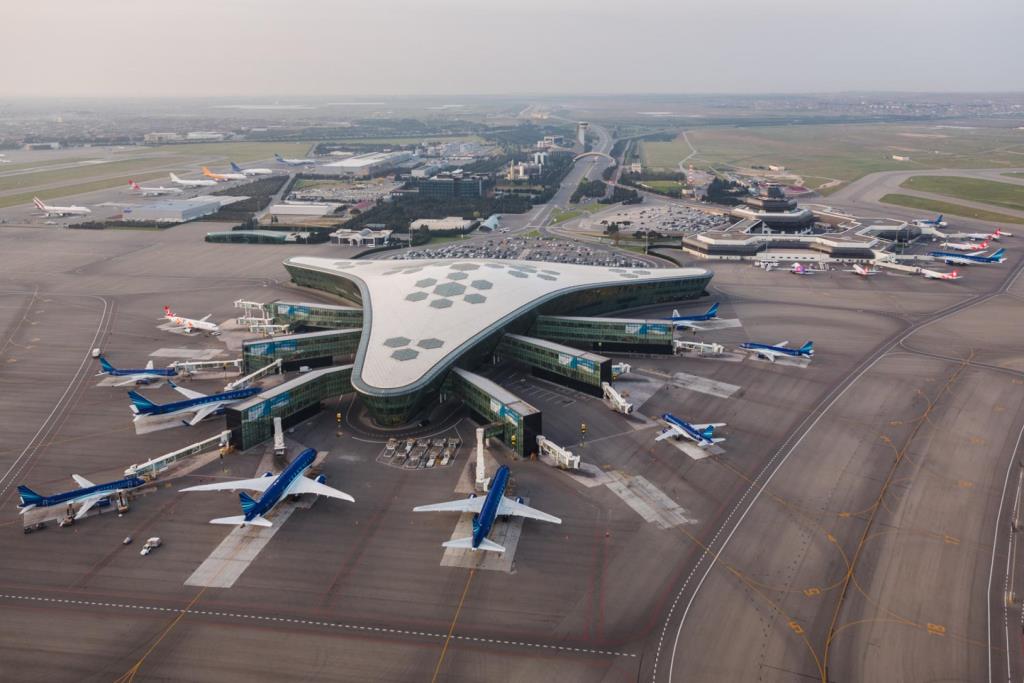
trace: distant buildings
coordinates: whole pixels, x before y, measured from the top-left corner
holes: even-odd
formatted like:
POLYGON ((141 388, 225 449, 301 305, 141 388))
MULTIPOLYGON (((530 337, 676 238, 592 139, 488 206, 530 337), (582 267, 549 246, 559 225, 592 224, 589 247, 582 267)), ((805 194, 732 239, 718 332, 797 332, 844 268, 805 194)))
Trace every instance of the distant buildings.
POLYGON ((413 158, 413 153, 406 151, 395 151, 393 152, 376 152, 358 155, 324 165, 325 168, 335 168, 343 174, 360 177, 369 177, 392 169, 413 158))
POLYGON ((385 245, 390 241, 393 231, 385 229, 381 226, 375 226, 380 229, 372 229, 369 225, 359 230, 344 229, 343 228, 331 233, 330 237, 331 243, 335 245, 354 246, 381 246, 385 245))
POLYGON ((414 232, 424 228, 431 232, 466 233, 472 226, 475 221, 455 216, 438 219, 419 219, 411 223, 410 228, 410 232, 414 232))
POLYGON ((437 199, 460 198, 476 198, 484 195, 484 178, 477 175, 471 176, 451 173, 447 174, 442 173, 430 178, 413 179, 413 183, 422 197, 437 199))
POLYGON ((786 233, 810 231, 814 222, 814 216, 810 210, 798 208, 796 200, 787 198, 780 185, 768 184, 760 195, 743 199, 745 206, 737 206, 730 211, 731 216, 742 220, 755 219, 760 222, 763 229, 769 232, 782 232, 786 233))
POLYGON ((586 135, 589 128, 589 123, 582 121, 577 123, 577 141, 579 145, 584 146, 586 143, 586 135))
POLYGON ((159 201, 139 206, 125 208, 123 212, 123 220, 130 221, 169 223, 182 223, 216 213, 222 207, 222 202, 214 197, 199 197, 190 199, 172 199, 159 201))
POLYGON ((536 147, 540 149, 550 149, 556 147, 564 147, 566 143, 564 136, 558 135, 548 135, 536 143, 536 147))

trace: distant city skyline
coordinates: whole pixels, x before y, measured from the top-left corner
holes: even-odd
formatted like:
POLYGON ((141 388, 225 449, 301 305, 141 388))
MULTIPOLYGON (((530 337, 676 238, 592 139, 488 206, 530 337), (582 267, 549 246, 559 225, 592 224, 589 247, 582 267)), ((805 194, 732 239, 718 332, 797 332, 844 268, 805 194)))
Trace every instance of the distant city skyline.
POLYGON ((295 97, 321 94, 377 96, 636 93, 703 94, 878 92, 1012 92, 1024 89, 1024 76, 1017 67, 1024 59, 1017 28, 1024 24, 1024 4, 1003 0, 980 0, 965 10, 920 0, 825 3, 814 0, 781 0, 768 4, 747 0, 689 5, 643 0, 625 3, 602 0, 526 0, 500 5, 454 0, 338 3, 322 0, 290 5, 257 0, 178 0, 172 6, 107 0, 79 3, 62 0, 52 3, 16 3, 6 10, 5 53, 14 57, 0 75, 0 97, 211 97, 295 97))

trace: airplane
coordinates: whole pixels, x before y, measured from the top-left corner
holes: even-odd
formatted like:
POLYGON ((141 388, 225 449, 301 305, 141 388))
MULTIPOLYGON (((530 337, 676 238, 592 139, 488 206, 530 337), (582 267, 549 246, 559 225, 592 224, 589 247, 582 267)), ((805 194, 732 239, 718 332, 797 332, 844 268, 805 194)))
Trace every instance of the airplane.
POLYGON ((791 267, 789 272, 793 274, 802 275, 813 275, 816 271, 810 269, 805 267, 799 262, 794 262, 791 267))
POLYGON ((318 162, 314 159, 305 158, 299 159, 294 158, 290 159, 281 157, 280 155, 275 153, 274 157, 277 162, 280 163, 291 166, 299 166, 314 165, 318 162))
POLYGON ((270 471, 257 478, 214 483, 184 488, 179 492, 187 492, 243 489, 262 492, 258 499, 254 499, 243 491, 239 494, 243 515, 239 516, 219 518, 210 520, 211 524, 251 525, 269 527, 273 524, 264 517, 282 500, 291 495, 310 494, 321 495, 351 502, 355 502, 354 498, 348 494, 326 485, 324 474, 312 479, 304 476, 316 459, 316 449, 309 448, 301 452, 276 478, 270 471))
POLYGON ((69 206, 51 206, 46 204, 37 197, 33 197, 33 204, 48 217, 56 216, 86 215, 91 213, 91 209, 86 207, 73 205, 69 206))
POLYGON ((990 241, 986 239, 983 243, 977 244, 966 242, 943 242, 942 247, 953 249, 957 251, 962 251, 973 252, 973 255, 980 254, 988 248, 990 241))
POLYGON ((674 416, 670 413, 661 414, 661 420, 668 425, 655 440, 661 441, 671 437, 676 439, 683 437, 695 442, 701 448, 705 448, 711 445, 726 440, 722 438, 713 438, 714 429, 725 425, 725 423, 691 424, 674 416))
POLYGON ((244 169, 240 167, 234 162, 229 162, 233 172, 237 174, 240 173, 246 176, 269 175, 274 175, 274 170, 267 168, 252 168, 244 169))
POLYGON ((201 170, 203 175, 216 181, 220 181, 243 180, 247 178, 243 173, 216 173, 211 171, 204 165, 201 170))
POLYGON ((218 325, 207 320, 213 315, 210 314, 198 320, 175 315, 168 306, 164 306, 164 318, 174 323, 177 327, 185 329, 186 333, 190 333, 195 330, 205 331, 215 335, 221 333, 218 325))
POLYGON ((688 328, 695 329, 700 329, 700 325, 695 323, 708 321, 717 318, 717 312, 720 304, 716 302, 703 314, 681 316, 677 309, 673 309, 671 317, 665 319, 670 321, 675 325, 676 329, 688 328))
POLYGON ((949 252, 935 251, 929 252, 929 256, 942 260, 947 264, 952 265, 965 265, 980 264, 1001 263, 1005 261, 1005 249, 1001 248, 990 255, 986 256, 974 254, 958 254, 949 252))
POLYGON ((858 264, 854 264, 853 268, 843 271, 857 274, 864 277, 876 275, 882 273, 878 269, 872 268, 866 268, 858 264))
POLYGON ((741 349, 753 352, 757 356, 761 357, 774 363, 776 358, 781 356, 798 357, 813 357, 814 353, 812 340, 807 342, 801 347, 796 349, 787 348, 789 341, 783 341, 773 345, 751 342, 746 342, 739 345, 741 349))
POLYGON ((103 372, 97 374, 114 377, 122 377, 126 378, 123 382, 117 383, 112 386, 124 386, 130 384, 148 384, 160 378, 168 378, 177 376, 177 371, 174 367, 169 368, 155 369, 153 360, 149 360, 145 368, 139 369, 117 369, 108 362, 103 355, 99 355, 99 361, 103 372))
POLYGON ((490 532, 497 516, 516 516, 534 519, 561 525, 561 519, 525 505, 522 498, 511 499, 504 496, 510 474, 509 466, 501 465, 494 476, 485 498, 480 498, 473 494, 464 499, 415 507, 413 512, 439 511, 472 512, 474 515, 472 525, 473 531, 472 536, 443 542, 442 547, 500 552, 505 552, 505 547, 486 538, 490 532))
POLYGON ((81 507, 75 515, 75 520, 83 518, 90 509, 97 503, 121 492, 136 488, 147 483, 142 479, 135 476, 98 485, 76 474, 71 476, 78 485, 80 489, 48 496, 43 496, 23 485, 17 486, 20 499, 19 510, 21 514, 38 507, 46 507, 64 504, 81 503, 81 507))
POLYGON ((136 420, 146 416, 173 415, 184 413, 195 413, 191 420, 182 420, 187 426, 194 426, 207 417, 222 412, 226 406, 254 395, 263 390, 258 387, 251 387, 208 395, 181 387, 168 380, 168 384, 187 399, 163 404, 156 404, 131 389, 128 394, 132 401, 130 408, 136 420))
POLYGON ((959 236, 976 241, 987 241, 994 240, 999 241, 1002 236, 1012 236, 1012 234, 1004 232, 998 227, 993 233, 963 233, 959 236))
POLYGON ((212 186, 217 184, 217 181, 208 179, 181 179, 173 173, 170 173, 170 177, 171 181, 184 187, 191 187, 212 186))
POLYGON ((928 279, 955 280, 963 279, 959 274, 954 269, 951 273, 947 273, 921 268, 920 272, 922 276, 928 279))
POLYGON ((130 179, 129 184, 132 190, 137 192, 141 192, 143 196, 157 196, 165 194, 180 194, 184 191, 180 188, 174 187, 165 187, 161 186, 155 187, 141 187, 134 181, 130 179))
POLYGON ((920 219, 913 221, 913 225, 920 227, 944 227, 948 224, 943 219, 943 215, 939 214, 935 219, 930 220, 924 219, 920 219))

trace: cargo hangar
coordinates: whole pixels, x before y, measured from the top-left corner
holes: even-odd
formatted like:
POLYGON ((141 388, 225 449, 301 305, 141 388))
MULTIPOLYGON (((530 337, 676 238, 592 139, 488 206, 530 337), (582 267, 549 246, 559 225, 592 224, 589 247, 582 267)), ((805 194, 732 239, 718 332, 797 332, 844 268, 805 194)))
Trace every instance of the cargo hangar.
POLYGON ((234 445, 244 450, 271 437, 277 416, 288 427, 318 412, 323 401, 354 392, 374 424, 382 430, 412 424, 439 402, 457 397, 490 431, 522 456, 531 451, 541 430, 541 412, 475 371, 489 362, 503 360, 526 366, 536 375, 600 396, 602 382, 611 382, 612 361, 601 352, 672 353, 673 325, 665 320, 596 317, 617 311, 702 297, 714 274, 703 268, 618 268, 508 260, 473 259, 398 261, 293 257, 283 263, 295 284, 338 297, 338 304, 267 302, 261 314, 296 333, 243 342, 244 371, 251 372, 281 359, 286 370, 305 366, 306 372, 225 410, 234 445))

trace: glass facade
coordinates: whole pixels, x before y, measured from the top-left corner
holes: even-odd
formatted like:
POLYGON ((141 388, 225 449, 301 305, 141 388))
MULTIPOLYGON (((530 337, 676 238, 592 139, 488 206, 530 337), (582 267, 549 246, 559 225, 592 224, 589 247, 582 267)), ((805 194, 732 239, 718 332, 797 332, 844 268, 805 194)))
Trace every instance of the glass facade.
POLYGON ((602 395, 601 382, 611 382, 611 359, 565 346, 545 340, 516 335, 505 335, 495 352, 499 358, 513 360, 530 366, 539 376, 586 391, 596 395, 602 395))
POLYGON ((231 432, 232 443, 240 450, 245 450, 273 437, 273 417, 281 417, 283 427, 288 427, 310 416, 319 410, 321 401, 352 392, 351 378, 352 366, 347 365, 313 370, 259 394, 243 402, 227 407, 225 411, 226 425, 231 432))
POLYGON ((247 340, 242 343, 243 373, 248 374, 273 362, 282 358, 284 371, 296 370, 305 361, 319 361, 316 365, 325 365, 354 355, 358 346, 362 330, 357 328, 349 330, 331 330, 291 335, 280 336, 270 339, 247 340))
POLYGON ((286 324, 297 327, 324 329, 344 329, 361 328, 363 324, 363 311, 361 307, 353 307, 314 303, 292 303, 277 301, 264 305, 276 324, 286 324))
POLYGON ((474 373, 458 368, 449 373, 446 389, 462 399, 467 407, 487 423, 497 423, 504 426, 500 436, 505 443, 520 456, 525 457, 536 450, 536 437, 541 434, 542 416, 539 410, 490 380, 474 373))
POLYGON ((672 353, 673 327, 670 322, 634 319, 594 318, 551 316, 537 316, 532 333, 538 337, 583 348, 644 352, 649 353, 672 353))

